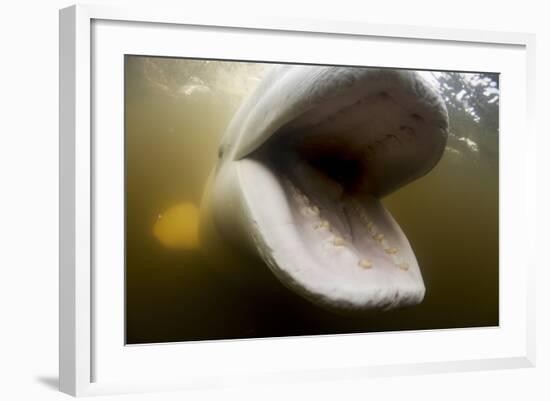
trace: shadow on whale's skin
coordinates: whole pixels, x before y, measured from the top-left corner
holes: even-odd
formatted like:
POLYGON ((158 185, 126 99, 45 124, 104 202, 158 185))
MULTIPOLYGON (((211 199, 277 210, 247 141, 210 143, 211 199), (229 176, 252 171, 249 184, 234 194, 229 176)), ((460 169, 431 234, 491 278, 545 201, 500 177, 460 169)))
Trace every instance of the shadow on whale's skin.
POLYGON ((426 290, 419 265, 407 237, 380 199, 428 173, 439 161, 445 149, 448 133, 448 119, 445 104, 436 89, 415 71, 293 65, 273 67, 241 105, 224 134, 219 147, 217 164, 211 173, 201 202, 199 235, 202 248, 212 260, 212 267, 239 277, 251 266, 267 268, 286 287, 315 305, 340 313, 376 311, 414 305, 422 302, 426 290), (240 253, 256 263, 238 262, 240 253))

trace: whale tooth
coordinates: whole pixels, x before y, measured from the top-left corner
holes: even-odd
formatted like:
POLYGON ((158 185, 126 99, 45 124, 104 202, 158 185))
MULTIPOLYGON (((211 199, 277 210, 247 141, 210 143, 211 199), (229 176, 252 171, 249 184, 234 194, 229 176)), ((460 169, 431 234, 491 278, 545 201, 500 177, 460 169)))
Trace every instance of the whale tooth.
POLYGON ((320 212, 319 208, 316 206, 306 206, 301 209, 303 215, 306 216, 312 217, 313 216, 319 216, 320 212))
POLYGON ((320 222, 315 225, 315 229, 330 229, 330 223, 326 220, 321 220, 320 222))
POLYGON ((375 234, 372 236, 374 240, 379 241, 377 242, 382 242, 382 241, 384 238, 384 234, 380 233, 376 234, 375 234))
POLYGON ((374 223, 371 221, 370 220, 367 224, 367 229, 370 231, 368 232, 374 233, 374 223))
POLYGON ((309 205, 310 201, 310 199, 305 195, 300 193, 297 195, 299 200, 303 203, 307 205, 309 205))
POLYGON ((358 263, 359 266, 364 268, 367 269, 371 269, 373 266, 373 264, 370 260, 366 259, 360 259, 358 263))
POLYGON ((407 271, 409 268, 409 264, 407 262, 401 261, 403 262, 399 262, 397 266, 398 266, 399 269, 403 271, 407 271))
POLYGON ((332 244, 336 247, 340 247, 345 245, 345 241, 342 237, 336 236, 332 239, 332 244))
POLYGON ((392 255, 398 253, 398 249, 394 247, 388 247, 390 248, 385 248, 384 250, 388 255, 392 255))

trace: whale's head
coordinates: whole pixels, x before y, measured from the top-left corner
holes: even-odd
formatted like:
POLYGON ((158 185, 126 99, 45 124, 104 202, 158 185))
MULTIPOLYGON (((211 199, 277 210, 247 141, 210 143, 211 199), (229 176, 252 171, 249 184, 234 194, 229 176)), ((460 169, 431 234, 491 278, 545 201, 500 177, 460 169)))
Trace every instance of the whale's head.
POLYGON ((381 198, 429 172, 440 159, 444 151, 448 132, 447 109, 437 90, 418 73, 406 70, 311 66, 276 66, 269 71, 252 94, 245 100, 231 122, 220 144, 218 164, 212 176, 211 188, 203 200, 203 207, 210 209, 213 226, 223 241, 260 257, 283 284, 312 302, 334 310, 353 310, 386 309, 420 303, 424 296, 425 288, 417 260, 407 238, 397 223, 381 202, 381 198))

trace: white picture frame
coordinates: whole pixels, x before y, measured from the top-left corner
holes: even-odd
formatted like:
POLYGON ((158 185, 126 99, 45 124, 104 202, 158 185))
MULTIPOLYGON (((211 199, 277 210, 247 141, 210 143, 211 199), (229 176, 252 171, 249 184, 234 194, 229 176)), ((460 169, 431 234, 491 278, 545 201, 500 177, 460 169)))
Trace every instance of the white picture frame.
MULTIPOLYGON (((152 8, 114 8, 106 6, 79 5, 60 10, 60 390, 76 396, 176 389, 212 388, 250 382, 270 383, 393 375, 535 366, 534 315, 534 258, 519 255, 535 255, 528 250, 534 245, 535 135, 532 126, 534 106, 534 34, 441 29, 421 27, 380 25, 346 22, 280 19, 233 19, 201 15, 192 15, 152 8), (113 308, 113 314, 103 313, 102 299, 120 301, 120 274, 106 285, 105 274, 96 271, 104 256, 95 253, 94 242, 109 234, 100 232, 102 211, 97 212, 97 176, 122 156, 116 143, 96 143, 93 130, 101 127, 121 133, 115 118, 101 113, 97 97, 121 87, 115 76, 112 87, 102 81, 102 64, 125 53, 182 56, 189 53, 174 41, 159 41, 167 35, 188 35, 186 28, 206 35, 192 56, 209 49, 221 35, 248 39, 261 34, 263 40, 275 43, 283 37, 310 40, 314 38, 328 42, 337 36, 343 44, 370 39, 384 41, 384 46, 396 46, 404 42, 430 54, 430 45, 445 55, 473 51, 480 56, 457 61, 441 61, 437 68, 478 70, 481 62, 502 67, 491 70, 503 73, 502 94, 502 114, 513 106, 519 110, 514 116, 502 115, 501 172, 501 198, 507 200, 501 206, 501 258, 504 265, 501 280, 502 325, 498 328, 405 333, 276 340, 217 342, 189 345, 176 344, 127 347, 120 340, 121 308, 113 308), (359 349, 374 343, 377 348, 393 343, 397 337, 414 348, 453 341, 456 349, 421 359, 413 353, 397 358, 371 353, 367 361, 362 355, 342 357, 337 351, 345 347, 359 349), (525 133, 525 140, 519 145, 507 140, 507 132, 519 130, 525 133), (306 355, 304 364, 275 358, 285 353, 306 355), (524 233, 514 244, 515 251, 502 248, 516 238, 510 230, 513 225, 524 233), (272 367, 263 366, 253 355, 272 355, 272 367), (215 372, 205 373, 216 358, 221 362, 215 372), (512 192, 509 187, 519 182, 525 190, 512 192), (157 367, 156 377, 140 365, 157 367), (323 360, 316 359, 319 349, 328 350, 323 360), (177 367, 187 373, 183 375, 169 374, 177 367), (93 84, 93 77, 104 83, 98 89, 93 84), (175 354, 185 348, 185 360, 175 354), (514 277, 508 264, 521 273, 514 277), (512 150, 516 167, 510 167, 512 150), (129 43, 141 37, 139 46, 129 43), (513 99, 507 96, 510 90, 517 94, 513 99), (254 369, 246 368, 255 362, 254 369)), ((377 65, 416 68, 427 62, 414 55, 402 62, 397 55, 379 53, 377 65)), ((219 58, 238 57, 240 51, 228 47, 219 58)), ((119 92, 113 96, 113 114, 121 110, 119 92)), ((120 184, 116 175, 101 191, 120 184)), ((257 46, 251 45, 252 52, 260 52, 257 46)), ((269 57, 258 53, 257 59, 269 57)), ((116 208, 107 213, 117 213, 116 208)))

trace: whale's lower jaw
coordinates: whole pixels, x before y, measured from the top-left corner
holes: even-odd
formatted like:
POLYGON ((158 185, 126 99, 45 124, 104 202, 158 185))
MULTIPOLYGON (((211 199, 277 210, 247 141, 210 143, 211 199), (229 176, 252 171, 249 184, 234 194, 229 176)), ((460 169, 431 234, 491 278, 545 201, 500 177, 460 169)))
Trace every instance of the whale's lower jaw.
POLYGON ((234 165, 241 188, 246 188, 241 195, 249 213, 245 216, 255 250, 284 285, 313 302, 333 310, 349 311, 375 309, 388 309, 420 303, 424 297, 425 289, 416 258, 403 232, 379 200, 371 196, 355 197, 342 193, 337 200, 324 197, 319 193, 305 192, 288 177, 280 175, 261 162, 251 159, 244 159, 234 165))

